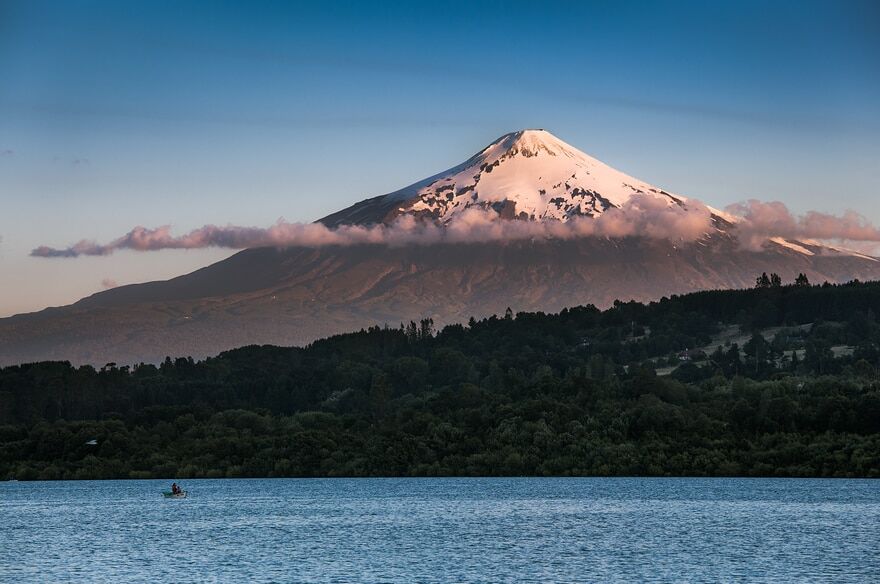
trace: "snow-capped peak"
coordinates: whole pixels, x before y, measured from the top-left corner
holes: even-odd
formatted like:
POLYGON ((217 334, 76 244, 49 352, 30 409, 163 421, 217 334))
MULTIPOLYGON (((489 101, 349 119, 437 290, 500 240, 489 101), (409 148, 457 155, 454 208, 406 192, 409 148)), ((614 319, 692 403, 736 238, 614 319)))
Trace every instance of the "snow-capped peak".
POLYGON ((491 150, 497 149, 512 156, 521 152, 525 157, 536 156, 543 152, 551 156, 559 155, 573 157, 584 154, 577 150, 543 129, 526 129, 506 134, 488 146, 481 154, 486 153, 491 150))
MULTIPOLYGON (((577 216, 596 217, 612 207, 621 207, 634 196, 648 196, 660 198, 668 204, 687 206, 687 199, 663 190, 614 169, 570 145, 543 129, 526 129, 503 135, 460 165, 386 195, 364 201, 321 220, 326 224, 387 222, 402 214, 409 214, 445 223, 455 220, 457 215, 469 208, 495 209, 501 217, 513 219, 566 221, 577 216)), ((726 218, 719 210, 716 215, 726 218)))

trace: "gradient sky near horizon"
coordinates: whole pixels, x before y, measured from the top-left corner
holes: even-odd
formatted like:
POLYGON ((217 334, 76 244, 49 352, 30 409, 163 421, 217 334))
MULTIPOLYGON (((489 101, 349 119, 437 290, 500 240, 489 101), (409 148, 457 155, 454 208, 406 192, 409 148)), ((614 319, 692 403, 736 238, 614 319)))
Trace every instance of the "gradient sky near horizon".
POLYGON ((389 192, 461 162, 500 135, 521 128, 540 127, 626 173, 720 208, 750 198, 784 201, 795 212, 856 210, 880 224, 880 139, 880 3, 876 2, 429 2, 56 2, 0 0, 0 317, 67 303, 112 285, 176 276, 230 255, 230 250, 135 252, 70 260, 28 257, 37 245, 62 247, 84 238, 106 242, 137 226, 172 225, 178 234, 207 223, 266 226, 279 219, 311 221, 362 199, 389 192))

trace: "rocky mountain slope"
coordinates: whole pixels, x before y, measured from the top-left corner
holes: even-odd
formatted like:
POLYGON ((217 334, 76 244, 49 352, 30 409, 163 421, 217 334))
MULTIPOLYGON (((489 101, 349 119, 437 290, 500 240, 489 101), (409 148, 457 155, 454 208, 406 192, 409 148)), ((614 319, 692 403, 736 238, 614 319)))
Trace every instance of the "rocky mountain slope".
POLYGON ((603 308, 617 299, 648 300, 692 290, 751 286, 759 272, 777 272, 787 281, 803 271, 814 282, 880 279, 880 263, 874 258, 807 242, 774 237, 756 252, 737 243, 737 218, 620 173, 539 129, 505 135, 461 165, 390 194, 366 200, 320 220, 326 225, 391 223, 405 214, 450 227, 467 220, 468 209, 491 211, 504 220, 527 222, 599 221, 608 212, 623 213, 641 199, 673 209, 704 209, 711 221, 698 239, 683 241, 675 237, 598 237, 525 239, 396 246, 366 245, 248 249, 199 271, 166 281, 125 286, 102 292, 65 307, 0 319, 0 365, 44 359, 61 359, 89 363, 157 361, 168 355, 201 357, 246 344, 302 344, 323 336, 377 324, 395 325, 427 316, 440 324, 503 312, 507 309, 556 311, 566 306, 593 303, 603 308))

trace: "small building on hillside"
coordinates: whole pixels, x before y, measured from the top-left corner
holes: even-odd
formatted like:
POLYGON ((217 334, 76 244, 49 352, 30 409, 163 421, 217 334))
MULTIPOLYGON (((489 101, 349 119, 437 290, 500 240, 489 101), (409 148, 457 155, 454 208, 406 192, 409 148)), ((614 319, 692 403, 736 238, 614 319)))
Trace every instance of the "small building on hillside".
POLYGON ((685 362, 696 361, 702 361, 707 359, 707 355, 704 350, 698 349, 694 349, 692 350, 686 349, 678 353, 678 357, 679 361, 685 362))

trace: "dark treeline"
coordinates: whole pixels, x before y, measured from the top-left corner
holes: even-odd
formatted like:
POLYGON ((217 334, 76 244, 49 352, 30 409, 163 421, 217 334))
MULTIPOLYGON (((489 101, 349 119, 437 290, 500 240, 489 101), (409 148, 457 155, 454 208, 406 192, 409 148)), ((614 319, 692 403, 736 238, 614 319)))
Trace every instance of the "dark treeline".
POLYGON ((464 475, 732 475, 755 476, 880 476, 880 324, 880 283, 810 286, 760 285, 754 290, 699 292, 647 304, 619 302, 604 312, 590 306, 563 310, 560 314, 513 313, 435 330, 430 319, 398 328, 377 328, 318 341, 306 348, 245 347, 199 362, 181 357, 158 365, 75 367, 63 361, 0 368, 0 477, 27 479, 161 477, 464 475), (742 346, 732 341, 698 352, 731 329, 742 333, 742 346))

